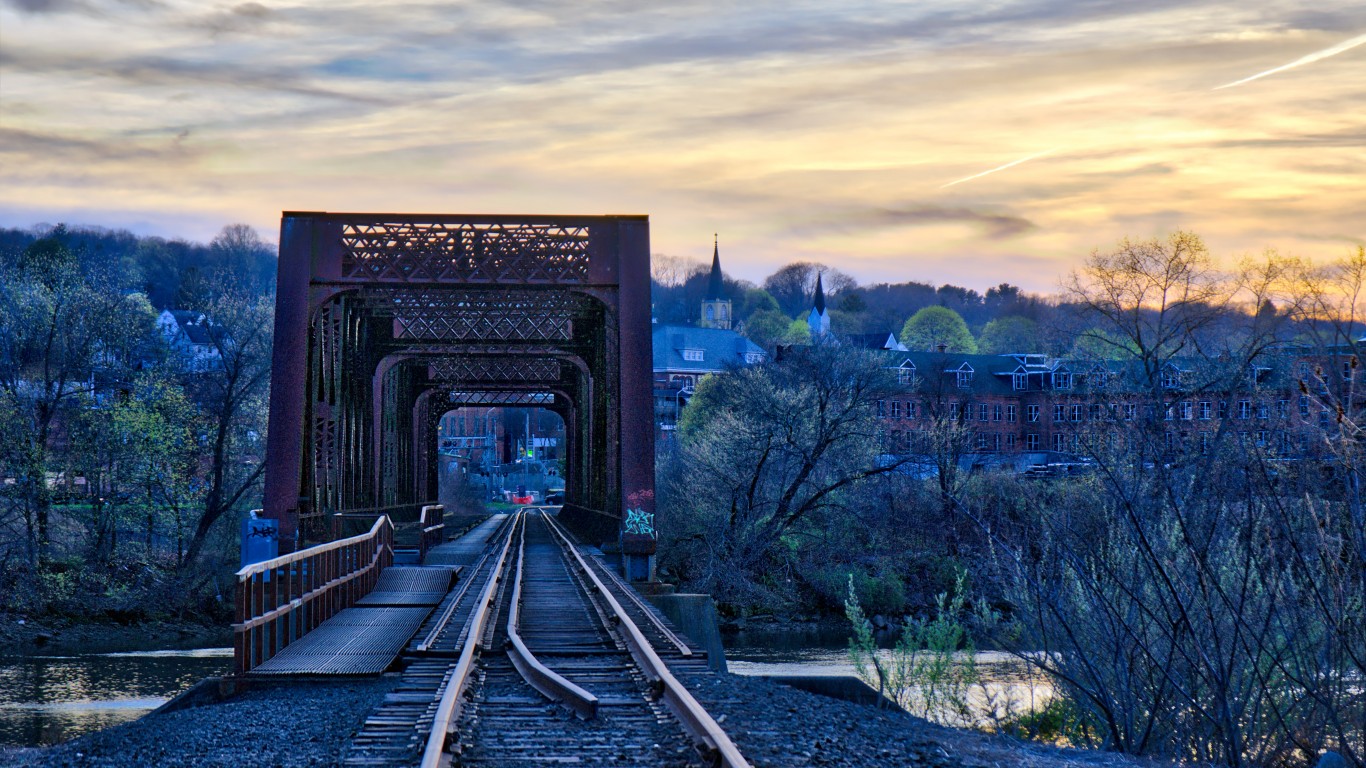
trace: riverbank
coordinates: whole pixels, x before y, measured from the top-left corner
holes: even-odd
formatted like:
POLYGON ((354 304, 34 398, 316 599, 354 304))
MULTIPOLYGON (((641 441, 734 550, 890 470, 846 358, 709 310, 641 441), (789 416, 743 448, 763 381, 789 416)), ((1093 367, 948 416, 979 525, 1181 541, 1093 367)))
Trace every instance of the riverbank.
POLYGON ((232 641, 231 629, 226 625, 216 625, 190 620, 158 620, 121 624, 110 621, 79 621, 46 617, 37 618, 0 612, 0 655, 63 654, 86 653, 96 649, 103 652, 180 649, 230 646, 232 641))
MULTIPOLYGON (((1171 764, 1097 751, 1062 749, 1009 738, 939 727, 918 718, 807 693, 758 678, 720 674, 683 680, 715 716, 756 768, 798 768, 802 766, 965 768, 997 768, 1008 765, 1026 768, 1165 768, 1171 764)), ((144 717, 52 748, 0 751, 0 759, 28 768, 55 766, 91 768, 270 765, 291 766, 335 764, 366 716, 398 681, 397 674, 372 679, 283 684, 261 684, 222 702, 144 717)))

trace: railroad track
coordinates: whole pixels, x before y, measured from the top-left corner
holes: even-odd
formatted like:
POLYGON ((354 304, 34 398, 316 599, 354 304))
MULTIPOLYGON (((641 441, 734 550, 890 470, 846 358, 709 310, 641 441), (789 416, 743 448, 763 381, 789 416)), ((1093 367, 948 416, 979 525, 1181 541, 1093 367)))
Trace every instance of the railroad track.
POLYGON ((674 677, 674 671, 706 674, 706 662, 669 628, 658 613, 598 561, 581 556, 561 527, 548 515, 520 512, 512 518, 466 583, 442 605, 415 639, 402 683, 366 723, 344 760, 350 766, 514 766, 545 762, 572 762, 582 765, 749 766, 726 734, 674 677))

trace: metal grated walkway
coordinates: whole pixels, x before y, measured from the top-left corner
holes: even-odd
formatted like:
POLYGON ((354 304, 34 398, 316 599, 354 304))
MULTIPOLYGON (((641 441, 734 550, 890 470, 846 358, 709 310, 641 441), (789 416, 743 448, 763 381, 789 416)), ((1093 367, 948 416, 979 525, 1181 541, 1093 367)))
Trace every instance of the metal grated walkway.
POLYGON ((387 669, 432 609, 428 607, 355 607, 342 611, 281 651, 276 655, 251 671, 250 675, 375 675, 387 669))
POLYGON ((410 566, 391 566, 382 572, 374 588, 369 594, 357 601, 358 606, 390 607, 413 606, 434 606, 440 603, 449 590, 454 578, 461 568, 410 566))

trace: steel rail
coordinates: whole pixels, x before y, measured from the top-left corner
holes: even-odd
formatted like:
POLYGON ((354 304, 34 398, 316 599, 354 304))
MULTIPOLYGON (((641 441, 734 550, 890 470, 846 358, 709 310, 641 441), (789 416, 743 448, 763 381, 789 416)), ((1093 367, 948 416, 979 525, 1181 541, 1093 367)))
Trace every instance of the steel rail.
POLYGON ((673 675, 632 620, 597 575, 588 565, 558 524, 547 515, 542 515, 553 534, 578 563, 583 572, 593 583, 602 599, 606 601, 617 618, 632 655, 645 673, 660 683, 665 702, 697 741, 701 743, 708 754, 715 756, 723 768, 751 768, 750 764, 743 756, 728 735, 693 696, 673 675))
POLYGON ((462 652, 439 701, 420 765, 424 768, 438 768, 449 763, 449 753, 445 750, 452 726, 457 720, 460 709, 460 700, 474 666, 474 659, 481 647, 485 624, 490 613, 490 605, 518 524, 523 523, 523 515, 518 511, 513 520, 513 529, 504 542, 489 578, 469 620, 469 629, 462 652))
POLYGON ((591 693, 548 668, 527 648, 518 631, 520 623, 520 603, 525 557, 525 524, 520 533, 519 549, 509 615, 506 627, 510 645, 508 652, 513 665, 528 684, 552 700, 565 702, 583 719, 594 719, 598 709, 598 698, 591 693))
POLYGON ((604 568, 604 572, 616 583, 622 593, 640 609, 655 628, 662 634, 677 648, 681 655, 690 658, 693 654, 692 649, 667 626, 633 589, 628 586, 621 577, 611 570, 604 568))
MULTIPOLYGON (((493 553, 486 553, 474 566, 467 571, 471 575, 462 582, 459 593, 455 599, 448 601, 445 608, 422 641, 414 648, 417 652, 426 653, 437 641, 472 585, 474 578, 474 574, 478 574, 493 553)), ((515 525, 515 515, 497 528, 488 538, 495 539, 510 525, 515 525)))

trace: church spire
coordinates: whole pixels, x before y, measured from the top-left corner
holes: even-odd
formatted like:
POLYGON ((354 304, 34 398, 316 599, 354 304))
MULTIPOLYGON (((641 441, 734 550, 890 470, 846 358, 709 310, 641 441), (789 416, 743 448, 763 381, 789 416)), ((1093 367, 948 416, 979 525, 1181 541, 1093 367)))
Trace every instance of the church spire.
POLYGON ((708 300, 719 300, 723 298, 724 287, 723 282, 722 272, 719 260, 719 237, 714 233, 714 247, 713 260, 710 273, 706 298, 708 300))
POLYGON ((824 314, 826 310, 826 306, 822 280, 822 274, 818 272, 817 283, 815 289, 814 302, 814 306, 818 314, 824 314))

